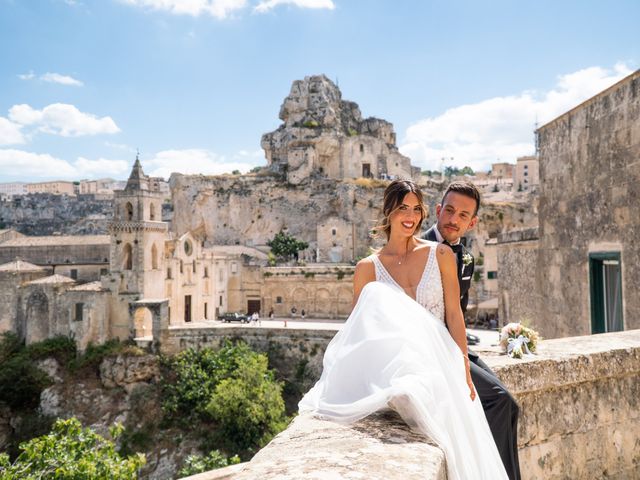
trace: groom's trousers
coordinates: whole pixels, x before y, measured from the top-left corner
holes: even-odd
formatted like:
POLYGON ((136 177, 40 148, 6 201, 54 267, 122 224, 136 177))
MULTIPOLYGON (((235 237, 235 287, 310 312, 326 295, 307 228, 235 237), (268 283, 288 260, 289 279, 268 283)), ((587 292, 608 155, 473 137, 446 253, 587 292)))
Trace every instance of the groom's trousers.
POLYGON ((517 443, 517 426, 519 410, 518 404, 492 370, 473 352, 469 351, 471 377, 480 400, 497 447, 510 480, 520 480, 520 473, 517 443))

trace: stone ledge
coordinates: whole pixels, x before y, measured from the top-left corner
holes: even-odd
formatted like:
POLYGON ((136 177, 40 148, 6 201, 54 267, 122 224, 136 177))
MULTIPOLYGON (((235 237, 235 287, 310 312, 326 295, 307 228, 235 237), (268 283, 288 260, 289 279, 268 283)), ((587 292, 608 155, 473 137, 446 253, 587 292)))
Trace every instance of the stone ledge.
MULTIPOLYGON (((544 480, 610 478, 621 479, 640 478, 640 330, 542 341, 538 356, 517 361, 504 356, 486 357, 487 363, 493 368, 517 399, 521 407, 519 434, 519 451, 523 478, 530 480, 544 480)), ((391 412, 373 415, 351 426, 346 426, 305 416, 299 417, 251 460, 233 470, 224 469, 203 474, 191 480, 302 479, 401 479, 446 480, 444 454, 426 438, 410 431, 398 416, 391 412)))
POLYGON ((498 244, 531 241, 537 241, 539 238, 539 234, 538 227, 533 227, 531 228, 513 230, 506 233, 502 233, 498 235, 498 244))
POLYGON ((351 479, 386 480, 398 477, 399 471, 403 480, 447 480, 444 453, 425 437, 411 431, 395 412, 388 411, 374 414, 349 426, 314 418, 308 415, 297 416, 287 429, 277 436, 248 463, 209 472, 190 477, 189 480, 254 480, 258 478, 285 480, 314 479, 351 479))

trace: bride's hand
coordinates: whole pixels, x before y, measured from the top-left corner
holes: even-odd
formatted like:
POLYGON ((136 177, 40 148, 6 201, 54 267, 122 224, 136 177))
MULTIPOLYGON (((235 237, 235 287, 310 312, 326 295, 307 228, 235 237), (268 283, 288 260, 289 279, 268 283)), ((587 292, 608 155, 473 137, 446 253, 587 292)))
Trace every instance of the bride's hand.
POLYGON ((475 400, 476 396, 476 392, 474 386, 471 376, 470 370, 470 366, 468 356, 464 356, 464 360, 466 373, 466 378, 467 384, 470 390, 470 397, 472 401, 475 400))
POLYGON ((471 378, 470 375, 467 375, 467 385, 469 386, 470 392, 470 397, 472 401, 475 400, 476 396, 476 392, 471 378))

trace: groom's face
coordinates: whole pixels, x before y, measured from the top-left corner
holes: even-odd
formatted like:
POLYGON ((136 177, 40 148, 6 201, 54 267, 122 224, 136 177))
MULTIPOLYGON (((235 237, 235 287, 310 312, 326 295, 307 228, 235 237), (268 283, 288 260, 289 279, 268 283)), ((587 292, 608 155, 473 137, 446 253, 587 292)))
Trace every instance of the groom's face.
POLYGON ((472 198, 457 192, 450 191, 443 200, 443 204, 436 205, 437 228, 444 239, 451 244, 456 243, 464 234, 475 226, 479 218, 474 214, 476 210, 476 201, 472 198))

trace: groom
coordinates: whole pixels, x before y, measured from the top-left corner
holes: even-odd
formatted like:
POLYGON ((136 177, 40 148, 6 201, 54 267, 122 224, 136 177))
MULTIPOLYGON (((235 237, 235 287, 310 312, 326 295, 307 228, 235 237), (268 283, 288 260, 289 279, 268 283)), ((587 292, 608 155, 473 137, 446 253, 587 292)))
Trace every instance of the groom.
MULTIPOLYGON (((466 232, 474 228, 478 221, 477 213, 480 205, 480 193, 471 182, 453 182, 447 188, 440 204, 436 206, 437 223, 428 230, 422 238, 449 245, 457 256, 458 276, 460 287, 460 301, 463 313, 467 310, 468 295, 474 268, 474 258, 460 241, 466 232)), ((519 407, 509 392, 487 365, 481 360, 477 354, 469 350, 471 376, 482 405, 499 452, 510 480, 520 480, 520 474, 517 446, 517 426, 519 407)))

